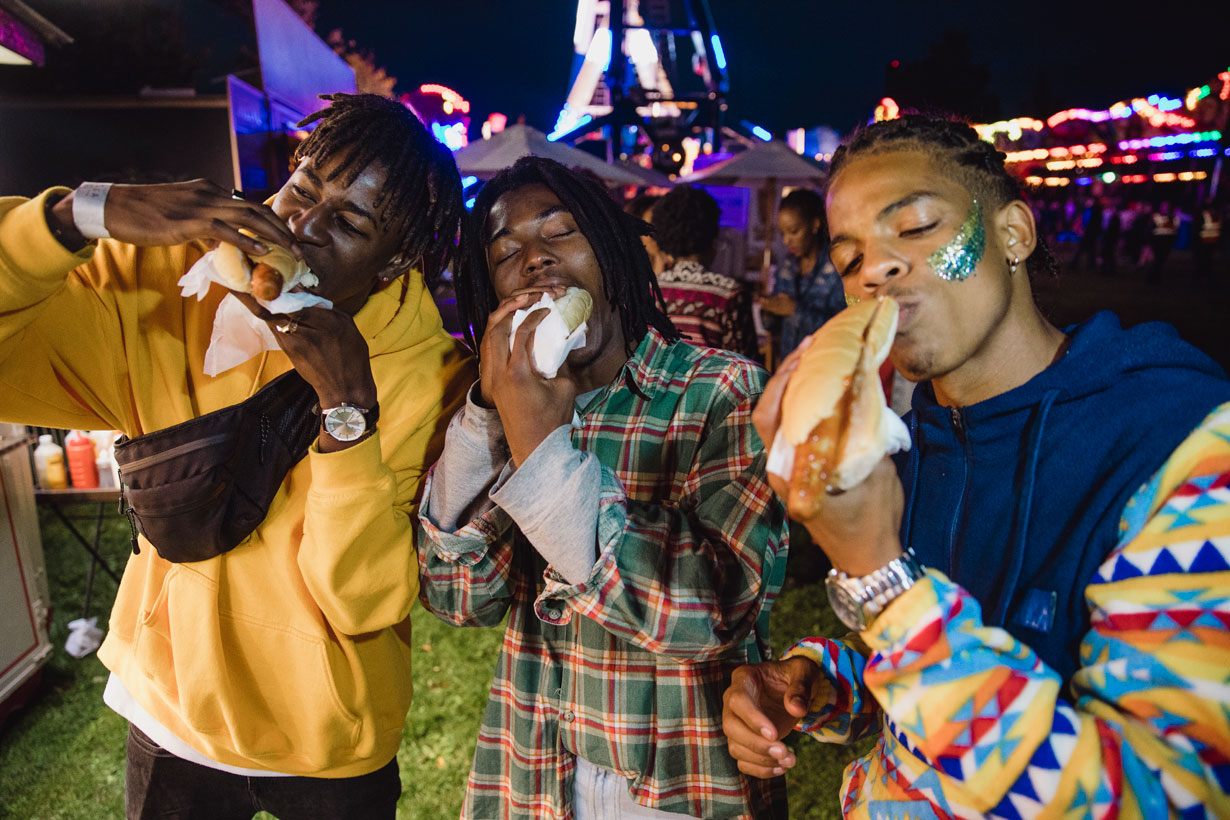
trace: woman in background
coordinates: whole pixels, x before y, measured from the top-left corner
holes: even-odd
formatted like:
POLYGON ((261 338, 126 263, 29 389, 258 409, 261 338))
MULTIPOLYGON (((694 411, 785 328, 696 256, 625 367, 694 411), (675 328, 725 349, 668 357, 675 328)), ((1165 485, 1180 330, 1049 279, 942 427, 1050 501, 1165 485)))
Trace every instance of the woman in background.
POLYGON ((761 311, 783 317, 778 334, 778 359, 784 358, 804 339, 847 305, 840 278, 829 258, 822 199, 815 191, 800 189, 791 192, 783 199, 779 208, 778 226, 789 255, 777 268, 771 295, 761 299, 761 311))

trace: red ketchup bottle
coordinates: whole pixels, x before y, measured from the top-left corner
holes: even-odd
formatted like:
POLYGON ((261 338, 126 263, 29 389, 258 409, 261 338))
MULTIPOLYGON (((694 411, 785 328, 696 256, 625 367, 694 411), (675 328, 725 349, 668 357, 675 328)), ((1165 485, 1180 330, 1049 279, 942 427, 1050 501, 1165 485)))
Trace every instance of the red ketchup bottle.
POLYGON ((73 431, 66 439, 66 454, 72 486, 77 489, 98 488, 99 484, 99 478, 95 461, 94 444, 92 439, 83 431, 73 431))

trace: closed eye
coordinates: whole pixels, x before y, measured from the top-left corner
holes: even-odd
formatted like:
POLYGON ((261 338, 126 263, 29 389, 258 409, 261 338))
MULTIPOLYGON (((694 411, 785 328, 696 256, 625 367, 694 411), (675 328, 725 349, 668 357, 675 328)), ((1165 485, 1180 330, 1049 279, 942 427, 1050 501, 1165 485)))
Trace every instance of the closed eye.
POLYGON ((340 217, 337 220, 344 231, 353 235, 360 236, 364 236, 363 232, 356 226, 344 218, 340 217))
POLYGON ((296 195, 308 201, 315 201, 313 196, 305 189, 296 183, 293 187, 293 190, 296 195))
POLYGON ((924 235, 938 226, 939 222, 933 222, 933 223, 923 226, 902 231, 900 235, 904 238, 915 237, 924 235))
POLYGON ((857 272, 857 270, 863 259, 862 255, 858 255, 841 271, 840 275, 844 278, 857 272))

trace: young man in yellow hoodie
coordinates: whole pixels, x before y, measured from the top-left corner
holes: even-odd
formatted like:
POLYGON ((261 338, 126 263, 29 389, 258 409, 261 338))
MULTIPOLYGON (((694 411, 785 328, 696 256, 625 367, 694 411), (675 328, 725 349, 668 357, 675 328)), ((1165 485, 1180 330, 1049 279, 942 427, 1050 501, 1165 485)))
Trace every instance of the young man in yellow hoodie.
POLYGON ((238 547, 208 560, 170 564, 145 542, 129 557, 100 656, 111 673, 104 700, 130 722, 126 795, 127 817, 247 818, 264 809, 282 818, 393 818, 401 788, 395 757, 411 695, 408 613, 419 591, 414 534, 421 479, 442 448, 444 427, 477 375, 466 351, 446 333, 420 271, 440 270, 450 259, 461 213, 459 177, 451 156, 402 105, 377 97, 336 95, 296 154, 298 168, 268 206, 247 203, 204 181, 168 185, 54 188, 34 199, 0 198, 0 420, 144 435, 238 403, 293 367, 315 391, 321 409, 351 408, 349 434, 324 423, 307 456, 290 469, 262 524, 238 547), (274 243, 303 258, 320 280, 311 291, 333 302, 334 309, 308 308, 291 317, 263 314, 281 345, 210 378, 202 372, 217 307, 228 291, 213 286, 202 301, 182 298, 176 282, 209 248, 209 240, 227 240, 256 255, 274 243))

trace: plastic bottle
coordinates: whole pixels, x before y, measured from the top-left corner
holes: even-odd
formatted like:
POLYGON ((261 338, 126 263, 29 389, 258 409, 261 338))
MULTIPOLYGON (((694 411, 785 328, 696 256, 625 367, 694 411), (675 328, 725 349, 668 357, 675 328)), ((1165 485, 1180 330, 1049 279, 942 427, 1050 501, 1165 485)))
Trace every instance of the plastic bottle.
POLYGON ((66 440, 67 461, 73 487, 78 489, 99 488, 99 476, 95 461, 94 441, 83 431, 78 430, 72 432, 66 440))
POLYGON ((54 440, 53 436, 49 434, 44 434, 39 436, 39 443, 34 452, 34 461, 39 485, 45 489, 67 489, 68 481, 63 450, 54 440))
POLYGON ((102 449, 95 460, 98 477, 99 487, 103 489, 115 489, 119 487, 118 472, 111 449, 102 449))

